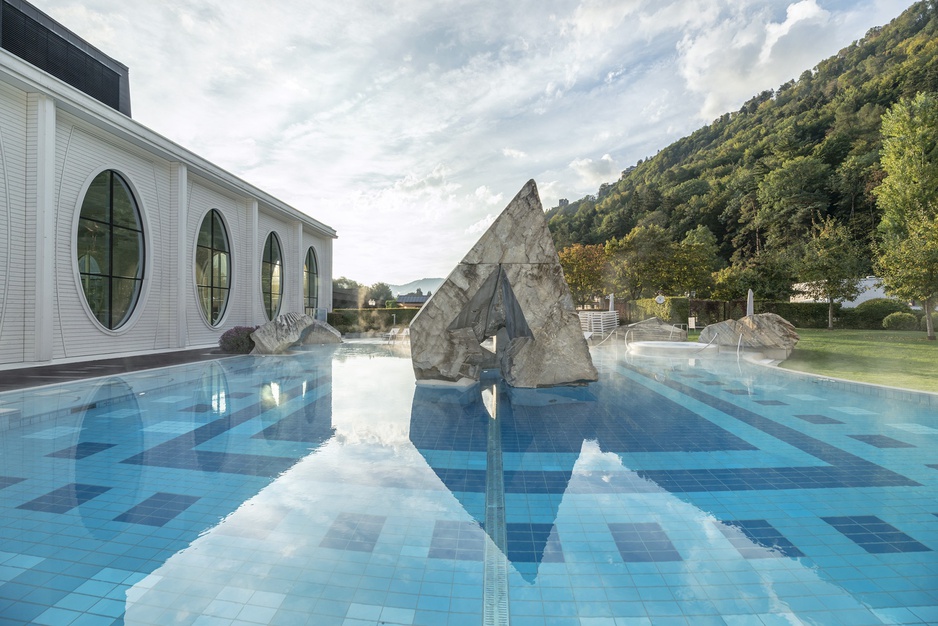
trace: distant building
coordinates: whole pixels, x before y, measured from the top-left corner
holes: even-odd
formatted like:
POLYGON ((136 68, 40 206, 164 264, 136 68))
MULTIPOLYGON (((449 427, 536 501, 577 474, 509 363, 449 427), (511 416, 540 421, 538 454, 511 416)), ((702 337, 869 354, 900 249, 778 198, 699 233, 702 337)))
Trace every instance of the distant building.
POLYGON ((78 359, 169 351, 216 345, 221 334, 234 326, 261 324, 285 311, 306 311, 324 319, 332 301, 331 277, 334 230, 130 119, 129 70, 23 0, 0 0, 0 279, 0 369, 78 359))
MULTIPOLYGON (((868 276, 860 281, 860 286, 861 292, 855 299, 841 302, 843 308, 853 308, 865 301, 877 298, 892 298, 884 290, 879 279, 873 276, 868 276)), ((828 302, 825 300, 814 299, 800 293, 790 297, 790 302, 828 302)), ((805 288, 806 283, 794 284, 793 288, 797 291, 805 288)))
POLYGON ((430 297, 430 295, 419 295, 411 293, 412 294, 401 295, 397 296, 396 301, 403 308, 421 308, 427 301, 430 297))

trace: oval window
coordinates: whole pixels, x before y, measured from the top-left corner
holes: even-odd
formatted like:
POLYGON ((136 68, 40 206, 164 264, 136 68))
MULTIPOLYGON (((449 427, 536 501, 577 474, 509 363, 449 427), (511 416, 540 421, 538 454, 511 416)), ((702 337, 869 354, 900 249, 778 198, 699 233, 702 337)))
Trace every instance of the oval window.
POLYGON ((77 239, 77 255, 80 281, 85 299, 94 316, 105 328, 113 330, 121 327, 130 317, 139 298, 143 281, 145 249, 141 218, 137 204, 125 180, 117 172, 106 170, 95 177, 84 197, 80 212, 77 239))
POLYGON ((283 266, 281 245, 275 233, 271 232, 266 241, 263 251, 261 285, 265 309, 269 320, 274 319, 278 314, 280 309, 282 296, 282 274, 283 266))
POLYGON ((315 317, 318 306, 319 276, 317 258, 314 250, 311 246, 308 250, 304 266, 304 299, 305 313, 315 317))
POLYGON ((216 209, 212 209, 206 215, 199 230, 197 242, 195 267, 198 296, 202 312, 206 320, 214 327, 219 323, 225 312, 230 290, 230 251, 228 234, 220 214, 216 209))

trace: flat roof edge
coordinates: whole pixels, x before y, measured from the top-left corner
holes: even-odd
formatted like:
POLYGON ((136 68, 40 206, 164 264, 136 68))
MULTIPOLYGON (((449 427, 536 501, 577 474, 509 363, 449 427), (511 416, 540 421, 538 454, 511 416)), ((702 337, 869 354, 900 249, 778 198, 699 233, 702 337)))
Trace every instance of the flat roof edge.
POLYGON ((251 197, 287 217, 301 221, 307 226, 327 237, 334 239, 339 237, 334 229, 249 183, 138 122, 98 101, 92 97, 26 62, 5 50, 0 49, 0 80, 27 92, 45 93, 54 99, 59 108, 101 129, 149 151, 170 162, 181 162, 195 171, 198 175, 238 194, 251 197))

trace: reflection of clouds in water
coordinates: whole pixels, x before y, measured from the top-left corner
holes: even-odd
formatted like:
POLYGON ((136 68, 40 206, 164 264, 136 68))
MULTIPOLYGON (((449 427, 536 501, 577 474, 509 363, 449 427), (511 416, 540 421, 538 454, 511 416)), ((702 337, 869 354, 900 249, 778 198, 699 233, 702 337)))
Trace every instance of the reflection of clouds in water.
MULTIPOLYGON (((761 592, 740 592, 741 596, 750 600, 756 613, 771 614, 781 623, 802 624, 797 611, 788 604, 776 586, 796 582, 810 586, 812 595, 825 596, 845 607, 863 609, 864 605, 846 591, 822 579, 815 569, 794 559, 779 556, 775 550, 763 547, 751 540, 739 529, 723 522, 713 515, 658 487, 652 481, 641 478, 625 466, 618 455, 602 451, 597 441, 584 441, 567 492, 581 492, 576 482, 599 476, 606 484, 612 481, 615 474, 629 473, 632 480, 639 481, 654 489, 646 493, 596 494, 604 506, 595 506, 595 514, 608 523, 625 521, 658 523, 675 545, 684 560, 672 562, 671 576, 679 576, 682 584, 694 597, 679 600, 713 600, 710 595, 714 588, 709 577, 716 574, 727 579, 727 584, 740 588, 746 585, 755 585, 761 592), (760 567, 761 557, 751 561, 743 557, 732 544, 757 552, 764 552, 766 557, 775 559, 772 568, 760 567), (608 502, 618 498, 619 504, 608 502), (606 512, 615 513, 614 520, 606 512)), ((557 522, 563 537, 565 508, 561 503, 557 522)))

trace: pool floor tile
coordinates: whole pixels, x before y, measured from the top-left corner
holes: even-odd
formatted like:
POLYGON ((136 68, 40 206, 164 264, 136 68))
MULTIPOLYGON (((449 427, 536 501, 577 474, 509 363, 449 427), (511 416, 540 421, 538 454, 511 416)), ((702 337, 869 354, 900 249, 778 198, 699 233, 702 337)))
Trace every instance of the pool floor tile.
POLYGON ((717 524, 719 529, 744 558, 764 558, 782 556, 795 558, 804 556, 803 552, 796 547, 773 526, 766 520, 727 520, 717 524), (739 537, 738 533, 742 533, 743 537, 739 537))
POLYGON ((865 435, 859 434, 857 435, 847 435, 850 437, 857 440, 879 448, 914 448, 914 445, 882 435, 876 434, 865 435))
POLYGON ((660 525, 654 521, 644 523, 609 523, 608 526, 623 561, 628 562, 642 562, 679 561, 683 560, 660 525))
POLYGON ((78 460, 86 458, 115 446, 116 444, 93 442, 80 442, 73 446, 51 453, 45 456, 56 458, 64 458, 78 460))
POLYGON ((373 552, 387 517, 348 512, 344 512, 339 514, 320 543, 321 547, 362 552, 373 552))
POLYGON ((176 517, 199 500, 199 497, 163 492, 159 492, 114 518, 114 521, 161 527, 176 517))
POLYGON ((932 550, 876 516, 868 515, 866 516, 845 516, 823 517, 822 519, 868 552, 875 554, 903 552, 924 552, 932 550))
POLYGON ((71 483, 16 507, 21 509, 54 513, 65 513, 80 505, 93 499, 108 491, 111 487, 75 483, 71 483))

